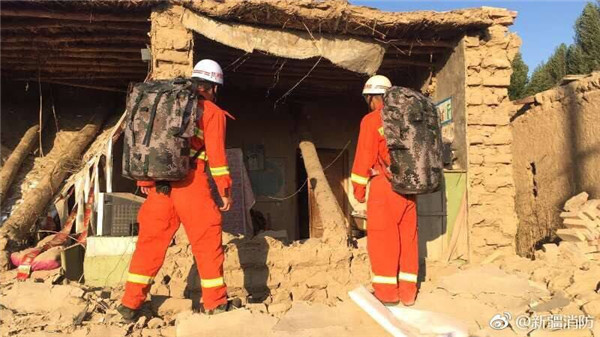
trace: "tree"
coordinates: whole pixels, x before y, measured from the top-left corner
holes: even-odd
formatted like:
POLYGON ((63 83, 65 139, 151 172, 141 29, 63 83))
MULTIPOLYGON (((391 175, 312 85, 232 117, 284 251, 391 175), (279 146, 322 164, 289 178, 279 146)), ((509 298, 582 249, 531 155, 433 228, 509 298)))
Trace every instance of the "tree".
POLYGON ((558 84, 567 73, 567 53, 568 47, 564 44, 562 44, 556 48, 554 52, 546 62, 541 64, 535 68, 528 85, 526 89, 526 95, 532 95, 542 91, 548 90, 558 84))
POLYGON ((569 45, 567 52, 567 74, 585 74, 590 72, 591 70, 586 64, 583 52, 580 46, 576 44, 569 45))
POLYGON ((580 16, 576 21, 575 26, 575 35, 576 44, 581 48, 583 65, 576 67, 579 69, 584 69, 586 73, 591 71, 600 69, 600 0, 596 4, 588 3, 580 16))
POLYGON ((546 63, 542 63, 534 69, 529 82, 527 86, 525 91, 527 96, 533 95, 542 91, 544 91, 550 88, 554 85, 547 71, 546 63))
POLYGON ((568 47, 563 43, 556 48, 554 52, 548 60, 546 64, 547 71, 553 85, 558 84, 567 73, 567 53, 568 47))
POLYGON ((522 58, 520 51, 515 57, 512 62, 512 68, 513 72, 511 76, 510 85, 508 89, 508 94, 510 99, 513 100, 519 99, 525 97, 526 92, 525 92, 528 81, 528 77, 529 67, 525 63, 522 58))

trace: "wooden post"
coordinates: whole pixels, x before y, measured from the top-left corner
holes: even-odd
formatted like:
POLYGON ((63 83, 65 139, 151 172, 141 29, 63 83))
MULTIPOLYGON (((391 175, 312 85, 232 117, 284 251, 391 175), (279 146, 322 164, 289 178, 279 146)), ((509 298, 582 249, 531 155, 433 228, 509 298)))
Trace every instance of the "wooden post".
POLYGON ((23 201, 12 213, 0 229, 0 270, 7 270, 10 265, 8 257, 9 251, 13 249, 29 236, 33 228, 38 217, 42 215, 57 190, 69 172, 69 168, 81 161, 81 157, 84 151, 93 140, 99 131, 104 120, 105 115, 98 115, 78 132, 77 136, 56 162, 45 177, 41 180, 37 186, 26 195, 23 201))
POLYGON ((14 178, 18 173, 23 162, 36 144, 37 135, 40 128, 38 124, 28 129, 17 146, 11 154, 6 162, 0 171, 0 204, 3 203, 14 178))
POLYGON ((326 177, 319 159, 316 148, 313 142, 306 114, 302 113, 298 122, 298 127, 300 139, 299 146, 309 181, 309 188, 313 189, 318 213, 323 227, 323 233, 322 240, 329 243, 341 244, 345 244, 348 238, 346 220, 326 177))

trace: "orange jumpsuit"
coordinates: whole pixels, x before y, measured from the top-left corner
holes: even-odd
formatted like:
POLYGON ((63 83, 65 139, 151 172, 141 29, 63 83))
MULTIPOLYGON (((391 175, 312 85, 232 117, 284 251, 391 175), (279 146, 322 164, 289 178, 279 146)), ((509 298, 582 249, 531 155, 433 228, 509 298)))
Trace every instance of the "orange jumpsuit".
MULTIPOLYGON (((139 232, 136 248, 131 261, 122 304, 130 309, 138 309, 145 300, 154 278, 164 262, 166 251, 176 231, 182 222, 190 242, 200 275, 204 308, 210 310, 227 302, 226 286, 223 279, 223 269, 224 255, 222 247, 222 227, 221 214, 212 197, 205 168, 207 164, 219 190, 220 195, 228 197, 231 184, 225 149, 226 117, 229 114, 210 101, 201 100, 198 105, 205 110, 197 125, 195 135, 192 139, 192 155, 200 151, 196 169, 192 170, 184 180, 171 183, 170 195, 158 194, 153 187, 138 214, 139 232)), ((155 182, 138 182, 139 186, 151 187, 155 182)))
POLYGON ((418 258, 417 217, 415 197, 411 196, 403 196, 393 191, 385 172, 389 158, 389 154, 383 134, 383 127, 380 108, 366 115, 361 122, 358 143, 351 178, 353 185, 355 198, 360 202, 364 202, 367 184, 370 180, 369 197, 367 203, 367 247, 372 267, 373 277, 372 282, 376 297, 383 302, 395 303, 401 301, 406 304, 413 303, 417 292, 418 258))

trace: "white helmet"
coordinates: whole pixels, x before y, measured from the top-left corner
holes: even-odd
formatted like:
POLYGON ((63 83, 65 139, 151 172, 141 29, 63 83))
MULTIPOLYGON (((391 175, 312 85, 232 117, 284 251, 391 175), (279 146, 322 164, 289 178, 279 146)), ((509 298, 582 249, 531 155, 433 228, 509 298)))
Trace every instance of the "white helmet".
POLYGON ((368 79, 366 82, 362 92, 363 95, 374 95, 385 94, 386 90, 392 87, 391 81, 386 77, 382 75, 375 75, 368 79))
POLYGON ((203 59, 196 64, 193 69, 192 78, 198 78, 214 83, 218 84, 223 85, 223 73, 222 69, 218 63, 212 60, 208 59, 203 59))

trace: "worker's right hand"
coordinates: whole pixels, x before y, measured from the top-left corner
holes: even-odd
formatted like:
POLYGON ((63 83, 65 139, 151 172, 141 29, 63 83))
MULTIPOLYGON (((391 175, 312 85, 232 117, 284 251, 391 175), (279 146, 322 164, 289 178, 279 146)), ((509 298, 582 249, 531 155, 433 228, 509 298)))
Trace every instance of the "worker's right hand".
POLYGON ((148 195, 150 192, 151 188, 154 188, 152 187, 140 187, 141 193, 145 195, 148 195))
POLYGON ((356 200, 360 203, 364 203, 366 200, 366 188, 362 186, 355 186, 354 191, 354 196, 356 200))
POLYGON ((226 197, 222 196, 221 197, 223 204, 223 206, 219 208, 221 211, 226 212, 230 210, 232 202, 230 197, 226 197))

